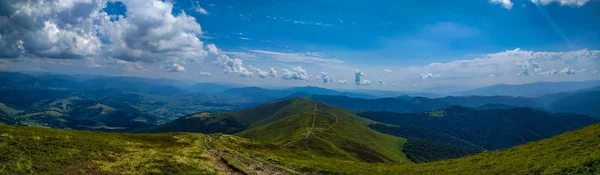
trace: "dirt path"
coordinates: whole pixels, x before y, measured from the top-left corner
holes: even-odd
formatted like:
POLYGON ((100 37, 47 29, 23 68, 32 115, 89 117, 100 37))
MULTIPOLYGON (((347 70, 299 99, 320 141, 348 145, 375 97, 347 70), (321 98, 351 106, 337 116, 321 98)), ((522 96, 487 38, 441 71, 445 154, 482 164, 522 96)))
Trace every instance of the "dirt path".
POLYGON ((212 162, 217 166, 219 172, 222 172, 223 174, 230 175, 244 175, 244 173, 237 170, 231 167, 226 163, 223 160, 217 150, 207 150, 206 152, 209 156, 210 157, 212 162))

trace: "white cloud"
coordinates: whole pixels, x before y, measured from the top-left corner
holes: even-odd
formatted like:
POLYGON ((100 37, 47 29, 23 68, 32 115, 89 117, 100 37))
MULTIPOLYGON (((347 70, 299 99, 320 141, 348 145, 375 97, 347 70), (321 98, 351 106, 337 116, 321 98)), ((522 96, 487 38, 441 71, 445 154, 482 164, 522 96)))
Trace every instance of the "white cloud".
POLYGON ((558 73, 557 70, 553 69, 553 70, 542 72, 538 73, 541 75, 553 75, 558 73))
POLYGON ((585 69, 581 69, 580 72, 587 72, 587 69, 583 68, 585 69))
POLYGON ((244 37, 240 37, 241 40, 251 40, 251 38, 244 37))
POLYGON ((579 6, 579 7, 583 6, 587 3, 591 1, 589 0, 531 0, 532 3, 536 4, 547 5, 553 3, 558 3, 563 6, 579 6))
MULTIPOLYGON (((560 70, 566 67, 581 69, 598 69, 600 57, 600 50, 581 50, 565 52, 542 52, 526 51, 518 48, 513 50, 509 50, 502 52, 486 54, 479 58, 442 63, 432 63, 423 67, 412 67, 403 70, 411 73, 418 73, 424 70, 431 71, 444 74, 448 78, 473 78, 473 75, 487 75, 491 74, 500 75, 504 77, 509 76, 515 76, 519 75, 524 76, 548 75, 547 71, 560 70)), ((502 79, 508 81, 519 81, 516 79, 508 80, 502 79)))
POLYGON ((265 78, 269 76, 269 73, 267 71, 263 71, 262 69, 255 67, 251 65, 249 65, 249 67, 250 69, 255 71, 260 78, 265 78))
POLYGON ((489 74, 488 77, 496 77, 496 75, 494 74, 489 74))
POLYGON ((592 71, 592 73, 597 74, 599 73, 599 70, 594 70, 596 71, 592 71))
POLYGON ((356 70, 355 75, 355 83, 356 85, 360 85, 362 81, 361 82, 361 77, 365 76, 364 75, 364 73, 360 70, 356 70))
POLYGON ((149 0, 121 0, 127 8, 126 13, 127 17, 123 17, 116 20, 111 21, 109 16, 105 13, 101 13, 96 29, 99 30, 100 38, 110 43, 103 46, 106 50, 105 54, 115 58, 131 61, 151 62, 172 61, 176 62, 187 61, 200 61, 209 54, 204 49, 204 44, 197 36, 202 34, 201 26, 197 23, 195 18, 183 12, 173 16, 173 4, 167 1, 149 0))
POLYGON ((209 52, 210 53, 215 55, 219 55, 220 54, 219 50, 216 46, 215 44, 209 44, 207 45, 206 46, 206 47, 209 52))
POLYGON ((308 80, 309 78, 309 76, 306 70, 299 66, 292 68, 291 70, 287 69, 282 69, 282 78, 286 80, 308 80))
POLYGON ((425 74, 420 74, 420 79, 426 80, 424 79, 430 79, 440 77, 440 76, 439 74, 427 73, 423 73, 425 74))
POLYGON ((364 80, 360 81, 357 85, 362 85, 367 86, 371 84, 371 81, 369 80, 364 80))
POLYGON ((572 75, 576 73, 576 72, 575 70, 570 68, 571 67, 569 67, 562 69, 560 72, 560 73, 564 73, 568 75, 572 75))
POLYGON ((164 66, 163 65, 163 69, 169 72, 184 72, 185 70, 185 69, 182 65, 175 63, 171 63, 173 64, 168 64, 164 66))
POLYGON ((504 8, 509 9, 511 9, 513 6, 513 2, 512 4, 511 0, 490 0, 491 3, 496 4, 501 4, 504 8))
POLYGON ((198 74, 198 75, 203 76, 209 76, 212 74, 209 72, 200 71, 198 74))
POLYGON ((318 76, 317 78, 319 82, 325 84, 331 82, 335 81, 334 80, 334 78, 335 77, 329 76, 327 72, 321 72, 321 76, 318 76))
POLYGON ((227 74, 234 74, 243 77, 252 77, 254 74, 244 67, 243 66, 243 61, 239 59, 236 58, 232 59, 228 57, 230 56, 224 55, 219 55, 216 61, 213 61, 213 63, 218 65, 222 68, 224 73, 227 74))
POLYGON ((250 54, 247 53, 238 55, 236 55, 244 59, 250 55, 255 54, 261 55, 259 56, 254 55, 254 56, 250 58, 256 59, 266 59, 266 61, 291 62, 292 63, 305 63, 321 65, 339 64, 343 64, 345 62, 339 59, 331 58, 325 58, 322 54, 313 52, 299 53, 290 53, 280 52, 261 50, 249 50, 250 54))
POLYGON ((80 59, 93 57, 98 58, 113 58, 125 60, 131 62, 145 62, 149 63, 164 62, 198 61, 207 56, 207 52, 203 49, 204 43, 197 38, 202 34, 201 28, 194 18, 183 12, 176 15, 172 13, 173 5, 170 1, 148 0, 120 0, 127 8, 125 16, 109 15, 103 10, 107 5, 107 0, 48 0, 26 1, 8 0, 10 1, 0 1, 0 10, 0 27, 0 57, 7 58, 16 58, 20 57, 37 58, 80 59))
POLYGON ((347 82, 347 80, 337 80, 336 82, 339 84, 346 84, 347 82))
POLYGON ((383 69, 383 71, 390 73, 393 72, 391 70, 387 69, 383 69))
POLYGON ((0 57, 5 58, 17 58, 24 55, 30 57, 41 57, 65 59, 78 59, 98 54, 101 48, 102 43, 96 35, 97 33, 94 27, 94 20, 101 16, 99 12, 105 5, 107 1, 62 1, 40 0, 32 2, 28 1, 2 0, 0 4, 0 23, 0 57))
POLYGON ((207 10, 206 12, 206 9, 202 8, 196 0, 196 6, 195 4, 194 11, 195 11, 199 13, 204 15, 208 15, 209 14, 207 10))
POLYGON ((274 68, 270 68, 269 75, 271 77, 276 77, 277 76, 277 72, 274 68))

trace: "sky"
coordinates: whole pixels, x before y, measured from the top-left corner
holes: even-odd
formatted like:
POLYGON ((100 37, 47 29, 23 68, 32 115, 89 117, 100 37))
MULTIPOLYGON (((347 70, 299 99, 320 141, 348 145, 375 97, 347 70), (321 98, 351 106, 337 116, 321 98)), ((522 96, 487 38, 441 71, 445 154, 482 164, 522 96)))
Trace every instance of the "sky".
POLYGON ((343 1, 325 0, 162 0, 40 0, 34 1, 0 0, 0 71, 36 71, 66 74, 90 74, 178 79, 199 82, 222 82, 253 86, 316 86, 346 89, 416 90, 434 87, 460 87, 469 88, 500 84, 520 84, 541 81, 579 81, 600 79, 600 0, 470 0, 456 1, 438 0, 404 1, 391 0, 369 1, 347 0, 343 1))

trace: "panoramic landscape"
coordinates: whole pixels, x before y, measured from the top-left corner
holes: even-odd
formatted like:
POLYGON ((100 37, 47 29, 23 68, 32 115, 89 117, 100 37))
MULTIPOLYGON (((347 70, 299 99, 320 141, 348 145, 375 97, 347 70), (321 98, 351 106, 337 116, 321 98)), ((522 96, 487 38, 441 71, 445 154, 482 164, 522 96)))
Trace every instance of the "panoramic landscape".
POLYGON ((0 174, 220 174, 227 175, 346 174, 350 175, 425 174, 600 174, 600 20, 600 2, 592 0, 472 0, 452 2, 432 0, 420 1, 303 1, 131 0, 0 0, 0 174))

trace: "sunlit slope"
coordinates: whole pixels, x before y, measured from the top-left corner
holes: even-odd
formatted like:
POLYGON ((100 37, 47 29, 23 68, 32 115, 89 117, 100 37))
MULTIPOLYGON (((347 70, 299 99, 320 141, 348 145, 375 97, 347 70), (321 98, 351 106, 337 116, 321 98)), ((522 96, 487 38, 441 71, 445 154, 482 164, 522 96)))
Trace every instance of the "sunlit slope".
POLYGON ((0 124, 0 174, 140 174, 183 174, 193 172, 200 174, 217 174, 218 170, 204 150, 203 142, 206 136, 199 134, 166 134, 138 135, 81 131, 63 130, 4 125, 0 124))
POLYGON ((367 162, 404 162, 408 161, 402 150, 402 144, 406 141, 405 139, 384 134, 375 131, 368 127, 370 121, 358 117, 342 109, 330 106, 301 98, 295 98, 287 107, 273 115, 258 123, 266 123, 268 124, 258 125, 235 135, 254 140, 259 141, 264 143, 273 144, 285 149, 291 149, 302 152, 308 155, 314 154, 318 155, 335 157, 340 159, 367 162))

